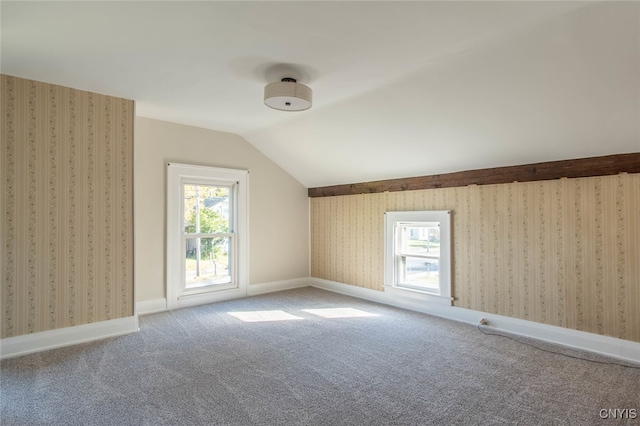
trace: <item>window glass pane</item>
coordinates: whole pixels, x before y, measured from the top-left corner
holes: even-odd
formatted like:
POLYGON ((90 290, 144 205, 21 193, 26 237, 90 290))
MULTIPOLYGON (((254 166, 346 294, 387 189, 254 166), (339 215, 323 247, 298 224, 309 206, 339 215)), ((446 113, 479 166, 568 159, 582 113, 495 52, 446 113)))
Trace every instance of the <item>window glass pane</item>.
POLYGON ((408 256, 402 258, 403 274, 402 284, 420 287, 439 293, 439 259, 433 259, 417 258, 408 256))
POLYGON ((401 252, 405 254, 413 254, 434 256, 438 257, 440 250, 440 228, 435 224, 423 225, 403 225, 401 228, 401 252))
POLYGON ((197 196, 196 185, 184 185, 183 189, 184 199, 184 204, 183 202, 184 210, 184 225, 185 233, 190 234, 196 233, 196 212, 197 196))
POLYGON ((212 234, 217 233, 228 233, 230 229, 230 187, 223 186, 184 184, 184 225, 185 233, 189 234, 204 233, 212 234))
POLYGON ((186 287, 188 288, 231 283, 231 270, 229 260, 229 255, 231 251, 232 238, 228 237, 222 238, 186 238, 185 263, 185 269, 186 287))
POLYGON ((200 233, 207 233, 211 234, 218 233, 225 233, 229 232, 229 208, 230 200, 229 193, 230 187, 210 186, 200 186, 200 203, 199 207, 200 219, 200 233))

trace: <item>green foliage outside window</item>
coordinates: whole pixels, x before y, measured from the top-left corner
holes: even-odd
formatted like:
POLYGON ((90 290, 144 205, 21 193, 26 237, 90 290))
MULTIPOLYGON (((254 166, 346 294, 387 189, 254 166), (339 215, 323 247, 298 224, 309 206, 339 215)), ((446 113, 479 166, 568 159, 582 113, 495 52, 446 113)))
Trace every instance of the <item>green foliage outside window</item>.
MULTIPOLYGON (((203 209, 199 211, 200 219, 200 233, 207 234, 224 233, 228 233, 228 220, 224 218, 216 211, 209 209, 203 209)), ((227 238, 202 238, 200 243, 201 257, 216 258, 222 254, 227 238)), ((194 214, 188 224, 187 233, 196 233, 196 217, 194 214)))

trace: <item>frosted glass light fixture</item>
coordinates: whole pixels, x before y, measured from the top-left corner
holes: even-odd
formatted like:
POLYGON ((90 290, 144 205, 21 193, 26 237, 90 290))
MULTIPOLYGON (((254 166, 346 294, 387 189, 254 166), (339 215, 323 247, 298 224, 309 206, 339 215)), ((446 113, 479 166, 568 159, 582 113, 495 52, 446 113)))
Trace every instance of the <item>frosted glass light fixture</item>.
POLYGON ((279 82, 270 83, 266 85, 264 91, 264 103, 269 107, 277 110, 286 111, 301 111, 309 109, 312 105, 312 90, 308 86, 298 83, 296 79, 290 78, 284 78, 279 82))

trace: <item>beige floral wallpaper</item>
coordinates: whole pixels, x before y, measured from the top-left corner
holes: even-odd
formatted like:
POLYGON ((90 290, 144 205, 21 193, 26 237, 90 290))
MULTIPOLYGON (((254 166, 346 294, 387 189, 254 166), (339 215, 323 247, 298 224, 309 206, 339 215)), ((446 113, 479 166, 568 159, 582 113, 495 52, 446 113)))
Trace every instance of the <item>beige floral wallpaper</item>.
POLYGON ((311 198, 312 276, 376 290, 383 291, 383 212, 397 210, 453 210, 453 292, 456 306, 640 342, 640 196, 640 174, 621 174, 613 176, 493 185, 317 198, 311 198))
POLYGON ((2 318, 1 337, 4 338, 133 315, 132 170, 134 105, 133 101, 2 75, 1 86, 2 108, 1 127, 2 265, 2 287, 1 296, 2 318))

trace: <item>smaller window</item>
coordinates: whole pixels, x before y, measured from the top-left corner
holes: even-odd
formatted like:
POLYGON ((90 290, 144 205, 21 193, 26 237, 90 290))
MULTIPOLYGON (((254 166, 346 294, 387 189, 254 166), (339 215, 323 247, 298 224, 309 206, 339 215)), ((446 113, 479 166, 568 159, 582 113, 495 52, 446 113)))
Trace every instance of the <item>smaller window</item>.
POLYGON ((385 212, 385 284, 388 288, 401 289, 417 292, 441 299, 439 301, 450 304, 451 298, 451 251, 450 228, 450 211, 406 211, 402 212, 385 212))

